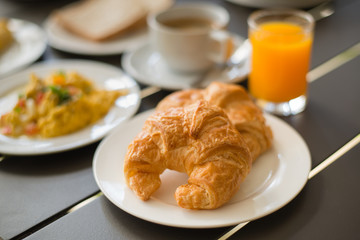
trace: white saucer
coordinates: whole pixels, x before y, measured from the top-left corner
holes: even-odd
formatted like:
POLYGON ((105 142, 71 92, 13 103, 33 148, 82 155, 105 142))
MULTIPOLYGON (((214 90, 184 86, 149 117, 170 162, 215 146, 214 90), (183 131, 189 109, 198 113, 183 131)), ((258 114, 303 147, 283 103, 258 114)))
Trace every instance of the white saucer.
MULTIPOLYGON (((225 74, 220 70, 214 68, 205 73, 196 73, 182 74, 169 69, 164 59, 148 44, 147 44, 133 51, 125 53, 122 59, 122 65, 125 71, 138 81, 141 83, 148 85, 157 86, 164 89, 173 90, 186 89, 194 87, 205 87, 212 81, 216 80, 226 82, 239 82, 245 79, 248 73, 248 67, 246 63, 239 68, 233 69, 225 74), (236 78, 229 78, 229 75, 234 74, 236 71, 236 78), (207 80, 202 80, 206 77, 207 80)), ((239 45, 244 41, 243 39, 239 40, 239 45)))
POLYGON ((126 72, 127 72, 137 80, 142 83, 148 85, 158 86, 165 89, 174 90, 183 89, 191 87, 192 83, 201 78, 202 74, 179 74, 171 70, 167 67, 166 63, 159 54, 150 47, 150 45, 145 45, 132 52, 125 53, 122 59, 122 65, 126 72))

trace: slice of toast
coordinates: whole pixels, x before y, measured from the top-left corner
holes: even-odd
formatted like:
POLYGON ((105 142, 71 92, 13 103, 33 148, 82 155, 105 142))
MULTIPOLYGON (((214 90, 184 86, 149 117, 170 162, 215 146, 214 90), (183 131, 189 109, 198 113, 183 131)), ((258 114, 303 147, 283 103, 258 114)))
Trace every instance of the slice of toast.
POLYGON ((146 18, 148 11, 146 7, 142 3, 143 0, 84 0, 64 7, 58 10, 54 14, 54 16, 63 27, 69 31, 84 38, 95 41, 103 41, 111 38, 126 31, 137 23, 142 21, 146 18))
POLYGON ((173 0, 140 0, 145 7, 148 11, 150 13, 156 13, 167 9, 173 5, 173 0))

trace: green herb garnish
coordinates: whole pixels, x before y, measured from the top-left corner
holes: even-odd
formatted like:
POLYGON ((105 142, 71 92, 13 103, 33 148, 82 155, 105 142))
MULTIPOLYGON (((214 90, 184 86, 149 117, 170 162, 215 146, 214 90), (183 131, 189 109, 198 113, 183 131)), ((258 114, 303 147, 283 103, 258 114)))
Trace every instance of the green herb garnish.
POLYGON ((14 108, 14 110, 16 113, 20 113, 22 109, 21 107, 17 106, 14 108))
POLYGON ((58 70, 57 74, 64 77, 66 76, 66 74, 64 70, 58 70))
POLYGON ((60 105, 70 100, 71 98, 71 96, 68 90, 55 85, 52 85, 48 87, 52 92, 53 93, 57 95, 59 99, 59 101, 58 105, 60 105))

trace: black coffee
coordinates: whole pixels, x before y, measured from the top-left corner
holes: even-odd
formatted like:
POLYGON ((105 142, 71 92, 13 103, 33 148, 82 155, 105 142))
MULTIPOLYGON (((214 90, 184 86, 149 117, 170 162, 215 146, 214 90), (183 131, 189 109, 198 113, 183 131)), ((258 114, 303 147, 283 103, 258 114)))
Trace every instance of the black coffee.
POLYGON ((215 28, 215 23, 212 21, 208 19, 202 18, 181 18, 177 19, 174 19, 163 21, 162 24, 167 27, 176 29, 181 30, 189 31, 206 29, 215 28))

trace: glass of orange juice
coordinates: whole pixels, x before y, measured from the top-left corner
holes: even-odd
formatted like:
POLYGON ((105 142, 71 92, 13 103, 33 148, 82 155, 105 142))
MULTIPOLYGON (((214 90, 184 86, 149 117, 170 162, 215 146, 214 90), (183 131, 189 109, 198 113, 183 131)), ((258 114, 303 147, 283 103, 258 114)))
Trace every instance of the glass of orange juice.
POLYGON ((305 108, 308 100, 307 95, 307 75, 310 63, 314 28, 314 20, 311 15, 301 10, 283 9, 264 9, 252 13, 248 19, 249 33, 249 38, 252 46, 251 67, 248 84, 250 93, 254 98, 257 104, 264 110, 271 113, 284 116, 293 115, 302 112, 305 108))

